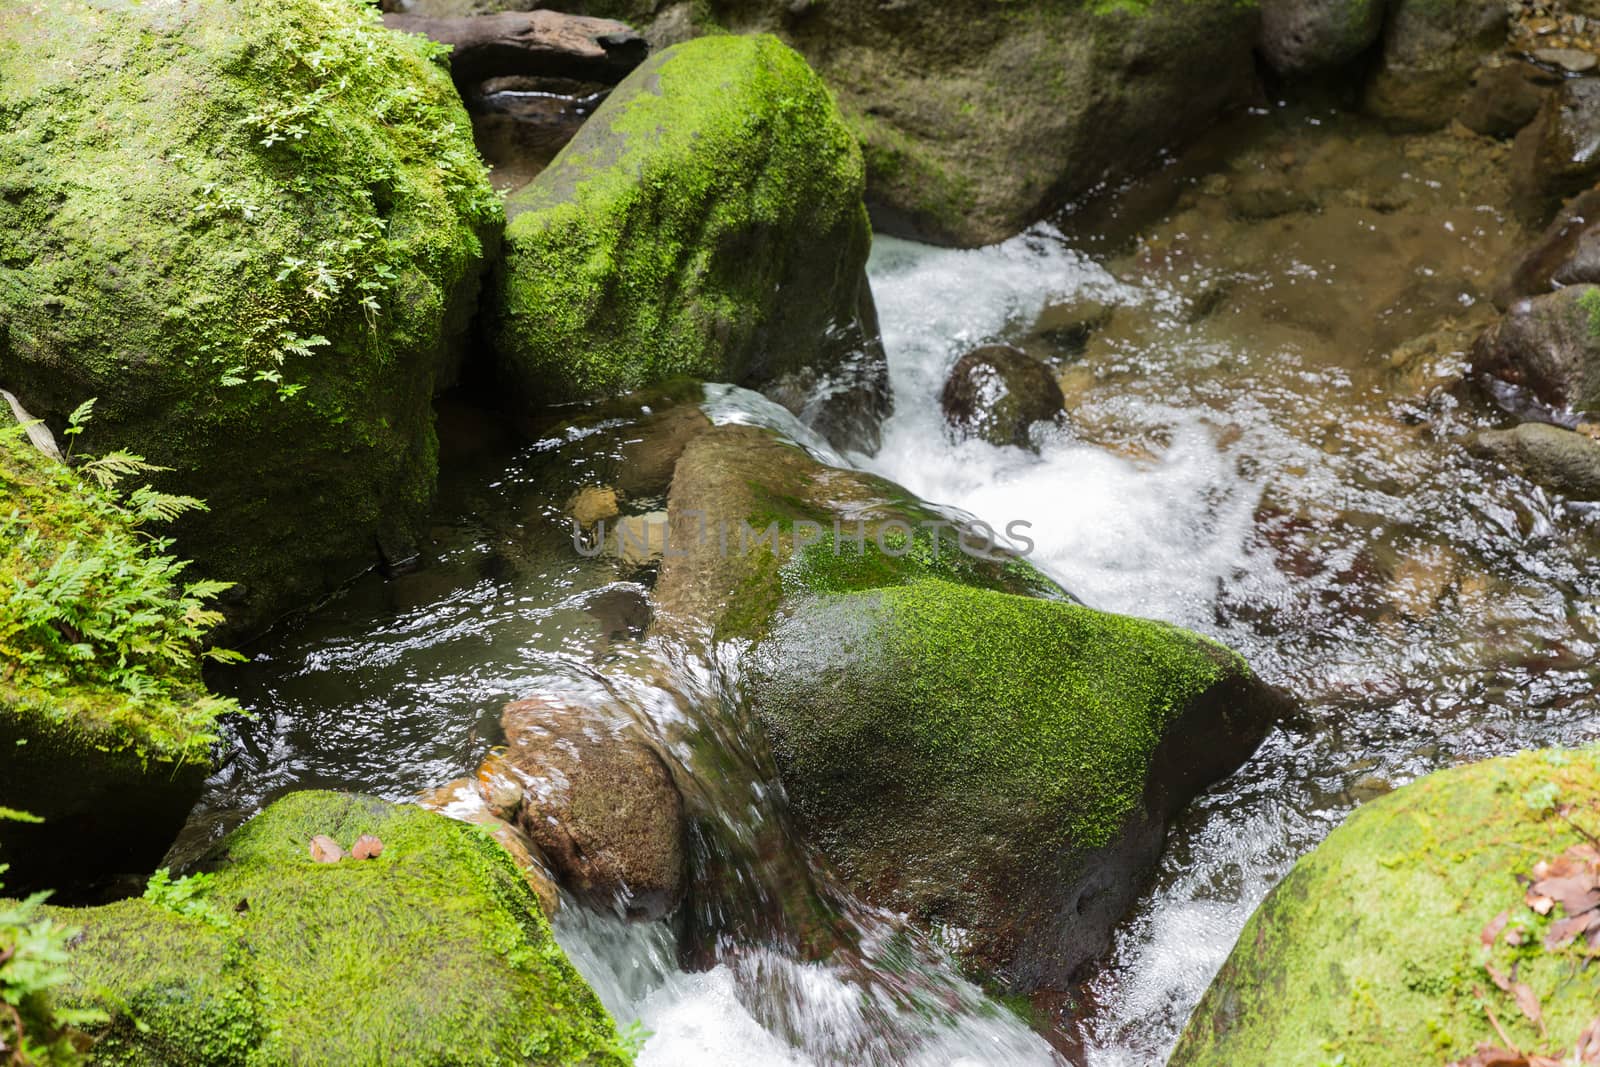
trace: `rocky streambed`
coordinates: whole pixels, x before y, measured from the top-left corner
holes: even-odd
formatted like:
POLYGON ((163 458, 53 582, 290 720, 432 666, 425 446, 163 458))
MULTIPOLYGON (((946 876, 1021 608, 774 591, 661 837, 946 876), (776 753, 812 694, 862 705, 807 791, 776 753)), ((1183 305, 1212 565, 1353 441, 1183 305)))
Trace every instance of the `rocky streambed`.
POLYGON ((0 572, 10 588, 0 620, 0 825, 13 888, 59 891, 0 914, 0 966, 49 965, 0 1018, 0 1053, 40 1062, 848 1063, 1600 1062, 1593 959, 1600 919, 1593 654, 1600 452, 1589 420, 1600 351, 1592 240, 1593 40, 1583 11, 1522 6, 1129 5, 930 13, 852 5, 597 5, 575 16, 423 2, 384 17, 348 0, 277 5, 0 6, 1 221, 0 382, 17 425, 0 433, 0 572), (1196 39, 1224 77, 1176 59, 1196 39), (992 146, 1024 147, 999 174, 992 146))

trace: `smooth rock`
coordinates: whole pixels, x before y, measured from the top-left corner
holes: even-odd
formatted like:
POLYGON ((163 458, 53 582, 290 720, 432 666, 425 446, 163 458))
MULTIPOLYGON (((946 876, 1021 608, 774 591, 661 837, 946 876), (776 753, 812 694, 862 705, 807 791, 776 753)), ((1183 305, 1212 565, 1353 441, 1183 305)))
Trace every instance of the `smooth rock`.
POLYGON ((1364 109, 1405 128, 1433 129, 1447 124, 1455 114, 1481 60, 1504 45, 1508 20, 1506 5, 1499 0, 1396 0, 1387 17, 1379 61, 1365 88, 1364 109))
POLYGON ((1034 423, 1055 421, 1063 417, 1064 400, 1055 376, 1047 366, 1020 350, 1006 345, 988 345, 963 355, 952 368, 941 394, 941 406, 949 426, 960 436, 978 437, 993 444, 1032 447, 1030 432, 1034 423))
POLYGON ((508 746, 504 757, 525 788, 516 824, 549 858, 563 885, 599 908, 615 910, 627 918, 650 921, 669 915, 681 901, 686 886, 686 825, 682 798, 665 764, 650 746, 598 709, 557 694, 518 701, 507 705, 501 716, 508 746))
POLYGON ((1567 79, 1547 97, 1535 119, 1517 135, 1512 148, 1511 169, 1513 186, 1525 216, 1542 224, 1560 200, 1590 187, 1600 175, 1600 79, 1567 79))
POLYGON ((1353 61, 1376 41, 1383 25, 1385 6, 1384 0, 1262 0, 1259 50, 1269 65, 1280 74, 1292 76, 1327 70, 1353 61))
POLYGON ((1471 131, 1498 138, 1512 138, 1536 117, 1545 99, 1560 80, 1533 65, 1519 59, 1480 67, 1471 88, 1463 99, 1457 114, 1459 121, 1471 131))
POLYGON ((1499 321, 1484 332, 1473 349, 1474 370, 1524 390, 1533 401, 1559 411, 1585 412, 1600 410, 1600 287, 1576 284, 1550 293, 1516 301, 1499 321))
POLYGON ((1468 447, 1474 452, 1525 473, 1529 478, 1573 499, 1589 501, 1600 500, 1600 442, 1583 433, 1544 423, 1523 423, 1509 430, 1481 431, 1469 438, 1468 447))

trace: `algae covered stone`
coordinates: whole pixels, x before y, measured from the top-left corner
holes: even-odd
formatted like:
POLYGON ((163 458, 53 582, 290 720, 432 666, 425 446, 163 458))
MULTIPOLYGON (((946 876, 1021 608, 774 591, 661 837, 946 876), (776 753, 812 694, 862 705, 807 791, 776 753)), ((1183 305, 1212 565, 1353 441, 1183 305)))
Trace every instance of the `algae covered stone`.
POLYGON ((1249 102, 1255 82, 1253 47, 1261 15, 1255 0, 947 0, 936 3, 886 3, 881 0, 695 0, 574 0, 577 9, 635 22, 655 41, 689 33, 773 32, 806 56, 832 89, 864 150, 868 171, 868 202, 879 230, 943 244, 982 246, 1011 236, 1065 203, 1131 175, 1202 131, 1223 112, 1249 102))
POLYGON ((229 621, 247 628, 309 601, 383 557, 406 557, 425 517, 436 473, 431 401, 436 385, 454 373, 452 349, 472 314, 485 248, 503 218, 437 45, 383 29, 374 6, 355 0, 257 0, 42 3, 0 1, 0 383, 56 428, 86 398, 100 400, 79 450, 96 454, 124 447, 168 468, 157 487, 204 498, 211 510, 187 515, 176 529, 181 550, 204 576, 234 582, 229 621))
POLYGON ((1583 831, 1600 821, 1600 749, 1533 752, 1437 772, 1363 806, 1299 862, 1253 914, 1230 957, 1198 1005, 1170 1062, 1175 1067, 1266 1067, 1279 1064, 1340 1062, 1375 1067, 1449 1063, 1471 1056, 1481 1044, 1506 1047, 1485 1009, 1493 1011, 1506 1037, 1525 1051, 1545 1050, 1560 1061, 1600 1012, 1600 973, 1584 955, 1584 947, 1546 948, 1546 934, 1565 915, 1559 906, 1544 916, 1529 908, 1526 879, 1540 861, 1553 861, 1570 847, 1590 845, 1583 831), (1519 1009, 1512 993, 1499 990, 1488 968, 1525 986, 1538 998, 1543 1032, 1519 1009))
POLYGON ((208 693, 199 672, 212 586, 194 583, 143 509, 153 504, 148 495, 125 499, 34 448, 21 425, 0 426, 0 807, 29 811, 45 820, 42 824, 0 821, 0 857, 13 866, 7 880, 18 890, 60 887, 106 874, 146 869, 163 854, 195 798, 207 771, 216 718, 238 706, 208 693))
POLYGON ((487 833, 443 816, 362 796, 307 791, 282 798, 222 842, 203 864, 202 881, 181 893, 161 892, 94 909, 48 909, 53 916, 83 930, 67 958, 72 980, 57 996, 67 1006, 101 1008, 111 1019, 93 1030, 95 1062, 154 1065, 421 1063, 463 1065, 618 1065, 630 1062, 610 1018, 554 940, 532 892, 511 859, 487 833), (380 837, 384 847, 376 858, 319 864, 306 852, 311 837, 325 835, 347 848, 364 833, 380 837))
POLYGON ((827 466, 766 430, 722 425, 691 440, 676 468, 669 499, 673 538, 657 588, 657 632, 702 636, 739 650, 745 697, 768 742, 801 828, 857 892, 938 932, 971 965, 1016 990, 1068 989, 1074 969, 1104 949, 1116 920, 1131 906, 1157 858, 1167 820, 1201 789, 1236 769, 1259 744, 1284 704, 1236 655, 1210 640, 1166 624, 1098 612, 1073 601, 1024 560, 992 542, 976 524, 943 514, 881 478, 827 466))
POLYGON ((770 36, 698 39, 660 52, 630 74, 540 177, 509 198, 505 254, 493 333, 503 372, 533 402, 554 403, 621 393, 680 375, 767 389, 799 411, 805 398, 819 393, 833 398, 817 420, 826 427, 869 421, 885 404, 886 372, 864 267, 870 244, 861 156, 827 89, 800 56, 770 36))

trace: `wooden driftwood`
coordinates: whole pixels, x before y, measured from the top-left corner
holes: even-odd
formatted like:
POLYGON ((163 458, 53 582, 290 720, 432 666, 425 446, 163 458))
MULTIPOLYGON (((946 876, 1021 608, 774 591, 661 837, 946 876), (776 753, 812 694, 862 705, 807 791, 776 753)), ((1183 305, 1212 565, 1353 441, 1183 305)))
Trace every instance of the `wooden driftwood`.
POLYGON ((648 46, 643 37, 621 22, 542 10, 465 17, 437 18, 394 13, 383 16, 390 29, 420 34, 452 47, 451 62, 452 76, 463 94, 490 78, 519 75, 557 77, 615 84, 647 57, 648 46))

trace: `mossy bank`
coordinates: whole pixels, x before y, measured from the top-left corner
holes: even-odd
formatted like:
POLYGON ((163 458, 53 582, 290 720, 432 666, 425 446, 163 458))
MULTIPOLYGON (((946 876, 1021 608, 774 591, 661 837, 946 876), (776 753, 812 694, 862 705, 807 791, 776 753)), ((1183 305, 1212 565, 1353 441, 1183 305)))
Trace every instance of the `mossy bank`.
POLYGON ((296 793, 278 801, 218 845, 198 882, 92 910, 50 909, 51 917, 82 929, 67 959, 73 980, 56 995, 62 1006, 103 1009, 110 1020, 91 1030, 94 1062, 105 1064, 218 1065, 413 1063, 465 1065, 624 1065, 632 1060, 609 1017, 556 944, 534 896, 510 858, 487 833, 445 817, 369 797, 327 793, 296 793), (383 843, 378 857, 318 864, 307 852, 311 837, 325 834, 346 848, 368 833, 383 843))
POLYGON ((799 55, 771 36, 723 37, 698 39, 655 54, 625 80, 545 171, 508 201, 509 224, 493 334, 504 373, 521 393, 535 402, 554 403, 616 394, 682 375, 765 389, 798 412, 817 394, 838 394, 815 419, 846 436, 849 425, 870 426, 886 397, 887 375, 864 268, 870 244, 861 156, 827 89, 799 55))
POLYGON ((171 469, 156 484, 205 499, 211 510, 188 515, 176 527, 180 548, 206 577, 235 582, 228 604, 231 622, 248 629, 315 597, 376 561, 408 557, 431 498, 436 471, 431 402, 435 387, 454 373, 453 350, 473 311, 482 261, 503 220, 437 45, 383 29, 374 7, 355 0, 250 0, 39 4, 0 2, 0 381, 57 429, 82 400, 100 399, 82 446, 93 454, 124 447, 171 469))
POLYGON ((1562 912, 1541 916, 1526 906, 1527 877, 1539 860, 1552 860, 1600 828, 1600 749, 1533 752, 1437 772, 1358 809, 1273 890, 1244 928, 1235 949, 1198 1006, 1171 1061, 1175 1067, 1265 1067, 1270 1064, 1339 1062, 1377 1067, 1447 1063, 1470 1056, 1481 1043, 1504 1048, 1506 1041, 1561 1058, 1600 1009, 1600 975, 1578 946, 1547 951, 1544 937, 1562 912), (1495 982, 1485 964, 1527 986, 1538 997, 1542 1024, 1537 1027, 1495 982))
POLYGON ((1235 654, 1200 636, 1164 624, 1099 612, 1074 602, 1028 564, 880 478, 827 466, 763 429, 723 425, 690 441, 678 463, 668 501, 672 544, 657 588, 658 628, 741 648, 744 689, 804 830, 860 893, 937 931, 974 968, 1019 991, 1068 988, 1074 969, 1103 949, 1115 922, 1133 902, 1159 851, 1166 821, 1201 788, 1234 770, 1260 742, 1284 704, 1235 654))
POLYGON ((7 411, 0 415, 0 767, 0 807, 29 811, 45 823, 0 822, 0 854, 14 866, 8 880, 16 889, 52 888, 106 874, 140 869, 160 858, 193 801, 208 770, 216 717, 238 708, 207 692, 200 673, 201 643, 214 619, 207 602, 217 589, 191 580, 159 534, 159 510, 172 504, 144 493, 120 494, 93 481, 93 476, 111 477, 109 463, 91 464, 82 477, 33 447, 7 411))

